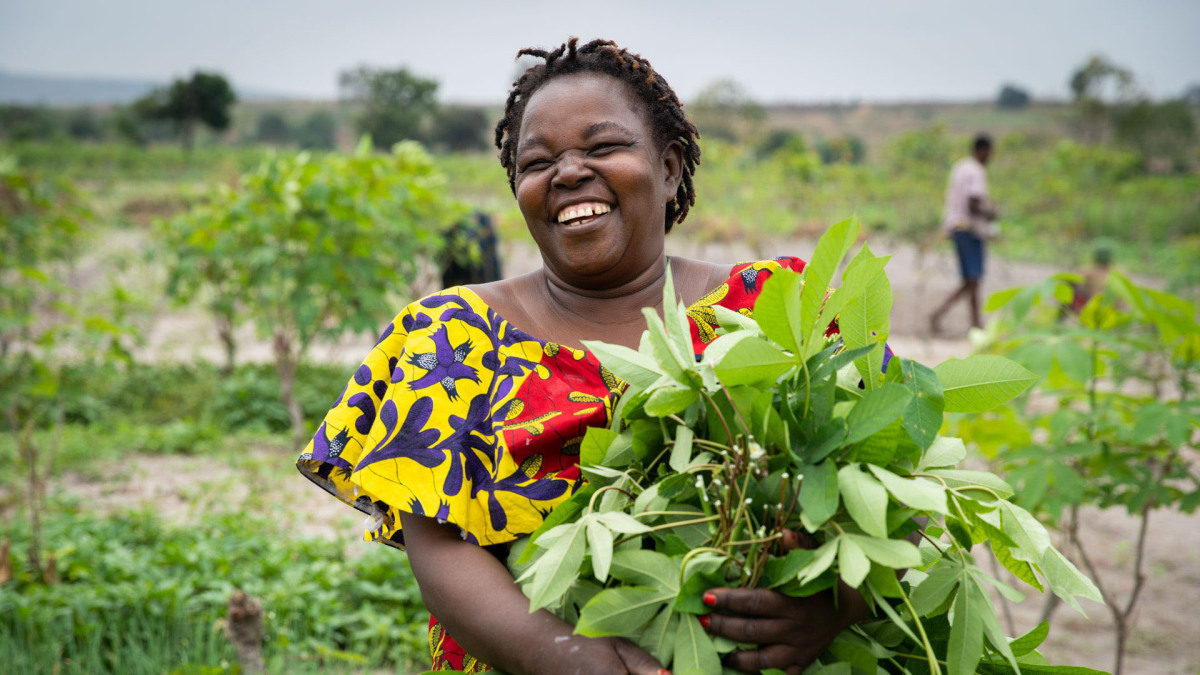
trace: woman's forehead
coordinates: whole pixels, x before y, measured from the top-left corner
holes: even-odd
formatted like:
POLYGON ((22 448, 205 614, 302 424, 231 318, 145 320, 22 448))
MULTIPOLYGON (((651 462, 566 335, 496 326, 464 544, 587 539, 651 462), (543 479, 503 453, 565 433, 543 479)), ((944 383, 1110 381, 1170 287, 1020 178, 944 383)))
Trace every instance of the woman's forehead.
POLYGON ((523 145, 532 126, 537 127, 546 122, 557 122, 566 115, 577 120, 588 120, 589 126, 617 120, 608 119, 614 116, 625 119, 623 126, 642 126, 653 134, 650 122, 651 117, 644 102, 637 96, 630 85, 619 78, 607 74, 586 71, 560 75, 546 82, 531 95, 522 114, 518 145, 523 145))

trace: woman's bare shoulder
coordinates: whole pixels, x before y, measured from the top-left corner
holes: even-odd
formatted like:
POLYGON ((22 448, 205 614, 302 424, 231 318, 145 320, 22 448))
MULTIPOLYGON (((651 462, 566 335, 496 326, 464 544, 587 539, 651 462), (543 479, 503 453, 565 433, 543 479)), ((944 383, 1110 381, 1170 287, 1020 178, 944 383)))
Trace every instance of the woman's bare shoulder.
POLYGON ((670 256, 670 263, 676 286, 683 296, 685 303, 690 304, 712 289, 727 281, 731 275, 734 264, 730 263, 719 263, 676 256, 670 256))
POLYGON ((529 303, 541 301, 542 296, 537 278, 538 270, 521 275, 481 284, 473 284, 466 287, 477 295, 496 313, 519 326, 526 325, 524 319, 529 316, 529 303))

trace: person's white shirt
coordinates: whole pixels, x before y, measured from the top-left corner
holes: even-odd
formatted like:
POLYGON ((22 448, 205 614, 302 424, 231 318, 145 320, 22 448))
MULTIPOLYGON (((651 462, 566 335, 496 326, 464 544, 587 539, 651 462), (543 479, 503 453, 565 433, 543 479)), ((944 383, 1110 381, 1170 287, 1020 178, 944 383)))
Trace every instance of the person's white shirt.
POLYGON ((987 236, 989 221, 984 216, 971 214, 969 206, 971 197, 978 197, 986 207, 988 200, 988 188, 986 170, 983 164, 973 156, 968 156, 955 163, 951 170, 945 195, 944 215, 942 225, 943 232, 948 235, 957 230, 969 230, 981 237, 987 236))

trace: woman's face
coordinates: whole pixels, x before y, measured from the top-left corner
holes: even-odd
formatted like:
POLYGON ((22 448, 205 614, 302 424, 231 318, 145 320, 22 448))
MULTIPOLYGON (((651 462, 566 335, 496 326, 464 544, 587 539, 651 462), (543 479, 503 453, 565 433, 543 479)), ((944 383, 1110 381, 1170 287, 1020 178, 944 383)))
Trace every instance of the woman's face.
POLYGON ((585 288, 611 288, 636 277, 663 256, 666 204, 674 197, 681 178, 682 156, 677 142, 659 151, 644 108, 622 81, 604 74, 581 73, 556 77, 536 91, 526 105, 518 136, 515 185, 517 202, 548 269, 565 282, 585 288))

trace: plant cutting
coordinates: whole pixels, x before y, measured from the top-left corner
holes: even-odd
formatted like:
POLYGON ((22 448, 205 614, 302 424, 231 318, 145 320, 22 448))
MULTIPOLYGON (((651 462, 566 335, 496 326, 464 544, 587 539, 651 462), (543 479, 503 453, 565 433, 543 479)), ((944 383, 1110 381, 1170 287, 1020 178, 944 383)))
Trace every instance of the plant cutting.
POLYGON ((855 219, 834 225, 820 240, 803 274, 777 270, 763 287, 752 317, 713 306, 719 335, 698 359, 692 352, 686 308, 676 302, 672 281, 666 281, 663 316, 645 309, 648 326, 638 350, 597 342, 584 343, 627 386, 608 428, 590 428, 579 453, 586 484, 548 516, 542 528, 515 546, 509 562, 533 609, 547 608, 575 625, 580 635, 630 637, 678 675, 721 673, 721 656, 739 645, 705 633, 698 617, 710 610, 701 600, 706 589, 723 586, 764 587, 794 596, 814 595, 841 582, 863 594, 875 616, 843 632, 808 673, 1083 673, 1088 669, 1049 666, 1035 650, 1047 633, 1044 625, 1013 641, 1003 634, 986 588, 1017 599, 1023 593, 977 568, 969 552, 984 543, 1019 581, 1039 591, 1049 590, 1081 612, 1076 596, 1101 600, 1095 585, 1052 546, 1047 531, 1029 512, 1009 501, 1013 489, 996 475, 957 467, 967 454, 962 439, 939 436, 944 412, 984 412, 1024 392, 1037 377, 1003 356, 977 356, 929 367, 901 357, 885 358, 892 294, 881 258, 864 245, 847 266, 837 289, 829 289, 839 266, 860 234, 855 219), (818 546, 784 553, 777 545, 787 530, 807 532, 818 546))

